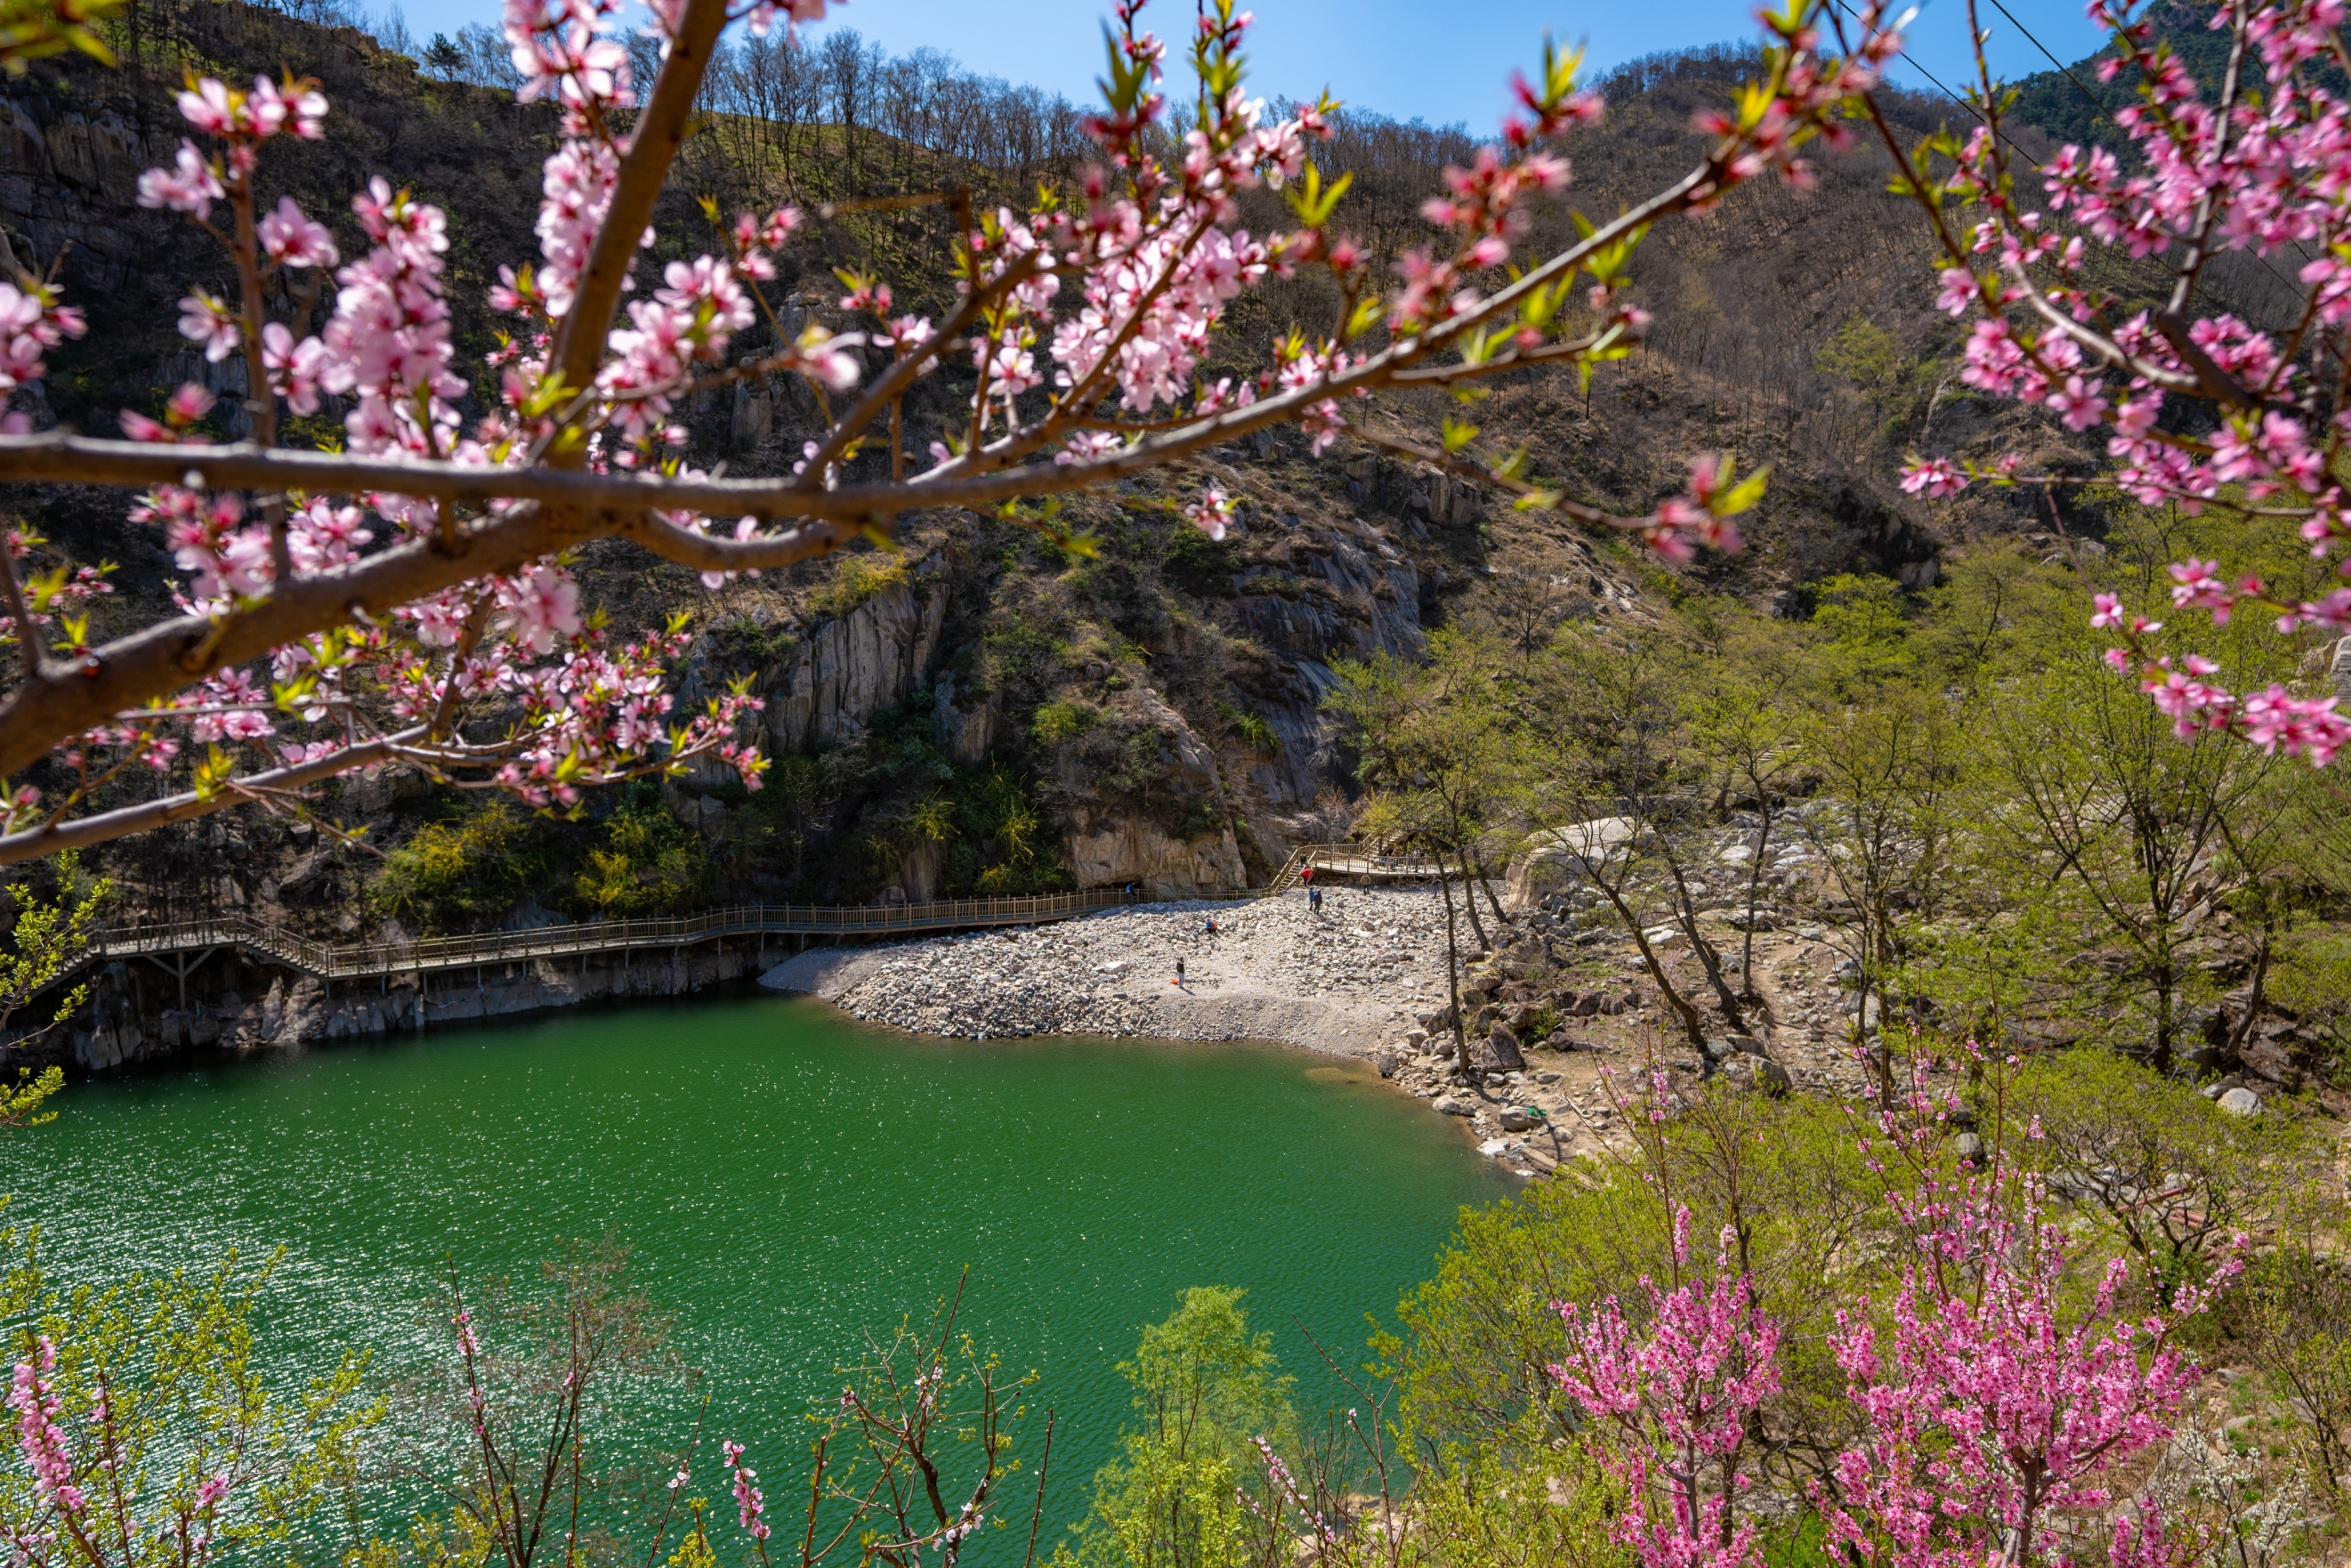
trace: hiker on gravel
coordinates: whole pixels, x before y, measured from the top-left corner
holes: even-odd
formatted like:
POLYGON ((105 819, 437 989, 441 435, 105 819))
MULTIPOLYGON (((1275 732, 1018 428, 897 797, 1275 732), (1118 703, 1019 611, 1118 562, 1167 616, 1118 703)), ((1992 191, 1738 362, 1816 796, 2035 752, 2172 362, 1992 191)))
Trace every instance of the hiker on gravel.
POLYGON ((1186 972, 1186 967, 1185 960, 1179 956, 1176 962, 1176 977, 1171 983, 1180 989, 1185 985, 1186 972))
POLYGON ((1306 886, 1311 904, 1313 895, 1312 881, 1315 868, 1310 861, 1303 868, 1301 873, 1301 880, 1306 886))
POLYGON ((1322 894, 1321 890, 1310 887, 1308 893, 1311 911, 1319 915, 1322 907, 1322 894))

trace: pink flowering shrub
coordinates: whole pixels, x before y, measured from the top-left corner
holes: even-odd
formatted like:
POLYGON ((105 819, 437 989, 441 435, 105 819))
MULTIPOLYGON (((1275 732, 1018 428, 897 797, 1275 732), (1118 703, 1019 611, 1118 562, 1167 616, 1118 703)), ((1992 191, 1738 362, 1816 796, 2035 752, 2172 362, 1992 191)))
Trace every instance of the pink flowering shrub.
MULTIPOLYGON (((1494 140, 1426 204, 1438 237, 1377 278, 1312 158, 1332 104, 1275 115, 1243 89, 1247 15, 1212 0, 1174 44, 1144 28, 1142 0, 1120 0, 1092 166, 1034 211, 974 211, 943 264, 956 292, 942 319, 900 309, 888 279, 847 274, 838 329, 813 325, 744 368, 733 340, 764 318, 779 253, 811 219, 791 207, 714 216, 715 247, 641 278, 636 258, 715 46, 730 25, 758 30, 822 16, 821 1, 662 0, 650 8, 664 61, 653 83, 633 79, 620 0, 507 0, 503 21, 523 99, 552 105, 562 141, 544 164, 536 258, 507 257, 489 297, 514 330, 478 375, 452 345, 443 214, 381 177, 352 199, 366 249, 346 257, 319 218, 266 188, 268 142, 324 135, 332 109, 307 80, 193 81, 179 104, 189 132, 172 162, 141 177, 140 200, 202 225, 225 246, 238 284, 229 298, 191 289, 179 329, 212 361, 243 357, 252 443, 221 447, 193 439, 211 401, 186 387, 157 419, 125 412, 120 442, 12 429, 0 436, 0 477, 79 480, 140 491, 132 520, 161 531, 180 570, 178 618, 94 645, 75 606, 103 585, 11 552, 7 607, 23 671, 0 701, 0 864, 253 800, 298 810, 305 786, 391 762, 560 811, 595 785, 716 762, 756 786, 766 762, 749 737, 759 700, 739 688, 679 712, 667 671, 688 644, 682 625, 635 641, 612 636, 582 603, 563 552, 586 538, 618 534, 717 583, 823 553, 920 507, 996 508, 1176 465, 1240 434, 1295 423, 1321 451, 1344 434, 1499 485, 1521 505, 1635 530, 1665 557, 1730 548, 1763 480, 1701 456, 1685 491, 1646 517, 1611 517, 1541 484, 1520 455, 1480 459, 1475 425, 1448 421, 1440 446, 1370 436, 1347 409, 1387 387, 1457 388, 1536 365, 1589 368, 1629 353, 1649 324, 1626 294, 1633 248, 1656 222, 1708 210, 1750 178, 1807 183, 1809 142, 1843 141, 1841 120, 1899 43, 1867 5, 1850 48, 1832 54, 1807 4, 1771 16, 1758 76, 1733 112, 1705 116, 1706 152, 1687 175, 1552 256, 1526 254, 1531 208, 1572 185, 1557 139, 1604 112, 1570 56, 1549 51, 1494 140), (678 400, 747 375, 803 378, 831 422, 785 477, 719 478, 685 462, 678 400), (1291 331, 1258 374, 1203 382, 1198 370, 1236 299, 1307 266, 1329 270, 1343 303, 1328 331, 1291 331), (918 380, 950 363, 975 372, 969 404, 921 459, 900 438, 904 399, 918 380), (277 439, 284 415, 314 416, 332 401, 345 431, 340 452, 290 452, 277 439), (1296 226, 1257 235, 1238 226, 1240 193, 1279 188, 1296 226), (324 282, 332 299, 322 323, 269 308, 324 282), (1196 79, 1176 117, 1165 77, 1175 54, 1196 79), (852 465, 887 430, 887 477, 852 465)), ((84 324, 47 283, 0 284, 0 394, 41 374, 45 353, 84 324)), ((1218 537, 1231 503, 1211 487, 1179 512, 1218 537)))
MULTIPOLYGON (((2134 1316, 2124 1302, 2133 1281, 2128 1258, 2095 1264, 2052 1218, 2039 1179, 2010 1173, 1997 1147, 1952 1170, 1947 1139, 1958 1097, 1930 1092, 1921 1068, 1858 1147, 1863 1165, 1880 1182, 1895 1255, 1846 1258, 1854 1282, 1893 1273, 1893 1291, 1881 1301, 1857 1283, 1830 1284, 1836 1305, 1829 1340, 1856 1433, 1806 1490, 1840 1558, 1901 1568, 2009 1568, 2068 1563, 2087 1547, 2102 1547, 2116 1568, 2153 1568, 2192 1562, 2201 1537, 2192 1521, 2166 1519, 2152 1495, 2119 1509, 2112 1478, 2137 1457, 2161 1448, 2201 1369, 2173 1343, 2178 1327, 2236 1275, 2238 1259, 2225 1260, 2209 1286, 2179 1291, 2166 1312, 2134 1316)), ((1671 1283, 1640 1280, 1643 1301, 1562 1302, 1571 1352, 1552 1374, 1581 1414, 1598 1463, 1625 1490, 1612 1534, 1648 1568, 1728 1567, 1762 1561, 1749 1495, 1774 1434, 1781 1332, 1733 1261, 1735 1236, 1728 1227, 1710 1269, 1690 1269, 1687 1207, 1671 1204, 1671 1283)), ((1648 1183, 1665 1192, 1667 1165, 1647 1140, 1648 1183)), ((1664 1089, 1653 1086, 1648 1113, 1662 1114, 1664 1089)))
MULTIPOLYGON (((2145 506, 2222 513, 2262 528, 2294 528, 2314 557, 2351 575, 2351 498, 2342 481, 2346 411, 2343 329, 2351 313, 2351 107, 2326 80, 2341 56, 2342 8, 2332 0, 2220 5, 2210 20, 2232 44, 2220 79, 2199 82, 2130 0, 2094 0, 2087 9, 2114 42, 2101 77, 2135 82, 2137 99, 2114 114, 2136 157, 2067 145, 2040 171, 2022 169, 2000 130, 2001 97, 1979 57, 1978 124, 1963 140, 1944 135, 1912 152, 1876 120, 1933 227, 1939 253, 1938 307, 1970 323, 1962 379, 1988 394, 2048 408, 2070 432, 2103 432, 2106 464, 2099 476, 2145 506), (2245 251, 2301 287, 2298 310, 2265 327, 2199 304, 2213 256, 2245 251), (2091 246, 2116 251, 2160 285, 2160 299, 2125 297, 2092 280, 2091 246)), ((2234 688, 2210 661, 2165 651, 2152 612, 2101 595, 2093 624, 2118 634, 2108 662, 2141 685, 2185 737, 2220 733, 2323 767, 2351 739, 2351 723, 2328 697, 2234 688)), ((2351 632, 2351 587, 2307 600, 2282 596, 2255 576, 2231 577, 2218 561, 2190 559, 2171 566, 2170 609, 2208 612, 2217 625, 2243 609, 2273 616, 2281 634, 2309 627, 2351 632)), ((1974 483, 2064 485, 2067 479, 2020 474, 2013 456, 1980 465, 1913 457, 1902 483, 1911 494, 1944 498, 1974 483)))
MULTIPOLYGON (((1761 1562, 1753 1522, 1738 1519, 1738 1504, 1752 1481, 1741 1460, 1759 1406, 1779 1388, 1778 1327, 1756 1309, 1749 1279, 1730 1268, 1731 1236, 1726 1231, 1711 1270, 1662 1289, 1645 1275, 1640 1282, 1648 1301, 1645 1330, 1635 1333, 1616 1298, 1605 1298, 1585 1312, 1570 1301, 1558 1306, 1571 1334, 1572 1354, 1552 1373, 1589 1418, 1603 1468, 1625 1488, 1625 1503, 1613 1533, 1649 1568, 1755 1568, 1761 1562)), ((1671 1256, 1677 1276, 1689 1267, 1689 1209, 1675 1205, 1671 1256)))

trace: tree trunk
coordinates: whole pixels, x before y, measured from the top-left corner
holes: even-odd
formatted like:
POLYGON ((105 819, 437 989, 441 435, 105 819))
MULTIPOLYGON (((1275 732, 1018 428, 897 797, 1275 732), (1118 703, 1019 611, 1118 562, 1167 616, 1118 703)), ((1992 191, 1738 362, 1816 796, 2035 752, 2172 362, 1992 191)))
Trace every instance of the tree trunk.
POLYGON ((1705 1036, 1702 1021, 1695 1007, 1680 995, 1664 971, 1662 965, 1645 936, 1640 923, 1616 889, 1596 876, 1592 879, 1606 895, 1635 940, 1647 970, 1668 1007, 1679 1019, 1690 1042, 1703 1059, 1706 1054, 1705 1036))
MULTIPOLYGON (((1742 954, 1742 976, 1741 995, 1748 999, 1761 1001, 1761 994, 1755 983, 1752 955, 1756 912, 1760 902, 1760 881, 1771 827, 1771 814, 1767 804, 1761 804, 1762 823, 1756 843, 1746 908, 1746 918, 1742 954)), ((1759 789, 1759 803, 1763 800, 1763 792, 1759 789)))
POLYGON ((1456 1061, 1458 1069, 1466 1073, 1468 1069, 1466 1037, 1458 984, 1459 971, 1455 909, 1450 894, 1448 872, 1440 854, 1439 863, 1440 889, 1447 913, 1447 967, 1452 1025, 1456 1044, 1456 1061))
POLYGON ((2262 1006, 2264 986, 2271 957, 2270 933, 2265 927, 2257 952, 2255 969, 2249 986, 2246 1009, 2228 1041, 2229 1059, 2234 1061, 2250 1037, 2262 1006))
POLYGON ((1738 998, 1722 975, 1719 954, 1700 929, 1679 862, 1667 855, 1665 859, 1675 885, 1675 919, 1689 941, 1710 987, 1716 991, 1719 1007, 1735 1033, 1750 1033, 1738 998))
POLYGON ((1466 869, 1468 863, 1467 851, 1457 848, 1455 853, 1462 860, 1465 869, 1465 896, 1462 902, 1474 935, 1481 951, 1492 951, 1492 946, 1479 917, 1476 906, 1474 891, 1468 887, 1466 869))
POLYGON ((1500 904, 1480 860, 1472 852, 1468 858, 1468 864, 1475 873, 1479 886, 1483 888, 1498 925, 1505 930, 1510 926, 1510 919, 1500 904))

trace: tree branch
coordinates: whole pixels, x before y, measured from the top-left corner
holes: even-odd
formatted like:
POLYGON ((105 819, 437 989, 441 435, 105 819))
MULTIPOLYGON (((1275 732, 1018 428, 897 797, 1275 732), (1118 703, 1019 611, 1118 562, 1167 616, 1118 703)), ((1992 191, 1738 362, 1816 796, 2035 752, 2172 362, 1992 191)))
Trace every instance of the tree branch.
POLYGON ((64 851, 79 849, 246 804, 256 795, 297 789, 389 758, 397 746, 424 736, 424 727, 419 726, 390 737, 366 741, 322 758, 243 779, 207 793, 187 792, 73 821, 0 837, 0 865, 11 865, 64 851))

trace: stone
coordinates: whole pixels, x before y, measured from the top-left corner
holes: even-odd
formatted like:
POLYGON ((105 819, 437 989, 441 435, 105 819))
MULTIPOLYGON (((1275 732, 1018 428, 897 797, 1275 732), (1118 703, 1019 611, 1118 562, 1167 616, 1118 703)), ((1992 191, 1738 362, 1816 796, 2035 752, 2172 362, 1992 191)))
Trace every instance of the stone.
POLYGON ((1384 1079, 1393 1079, 1401 1066, 1401 1060, 1395 1053, 1389 1051, 1380 1051, 1374 1056, 1373 1062, 1380 1077, 1384 1079))
POLYGON ((1762 1092, 1775 1097, 1787 1094, 1792 1088, 1792 1078, 1783 1066, 1767 1057, 1742 1052, 1731 1055, 1719 1071, 1727 1083, 1744 1091, 1762 1092))
POLYGON ((2262 1109, 2261 1098, 2251 1090, 2241 1085, 2231 1089, 2220 1096, 2217 1103, 2220 1110, 2235 1116, 2248 1117, 2259 1114, 2262 1109))
POLYGON ((1982 1137, 1971 1132, 1959 1134, 1952 1141, 1954 1156, 1963 1165, 1975 1166, 1981 1162, 1986 1148, 1982 1137))
POLYGON ((1507 907, 1515 912, 1530 910, 1545 903, 1568 884, 1584 880, 1595 869, 1604 871, 1625 852, 1635 833, 1635 824, 1632 818, 1612 816, 1535 832, 1506 869, 1504 895, 1507 907))
POLYGON ((1545 1120, 1539 1113, 1530 1108, 1512 1105, 1505 1107, 1499 1114, 1499 1124, 1506 1132, 1524 1132, 1542 1125, 1545 1120))
POLYGON ((1488 1045, 1496 1061, 1506 1070, 1521 1070, 1525 1064, 1520 1046, 1515 1035, 1506 1025, 1496 1024, 1488 1036, 1488 1045))
POLYGON ((983 760, 995 739, 997 707, 992 695, 983 698, 977 707, 967 711, 956 705, 956 685, 951 672, 940 674, 934 687, 933 729, 935 740, 941 752, 952 762, 967 765, 983 760))
POLYGON ((1442 1114, 1466 1117, 1471 1115, 1476 1108, 1474 1102, 1449 1095, 1438 1097, 1431 1103, 1431 1108, 1442 1114))

